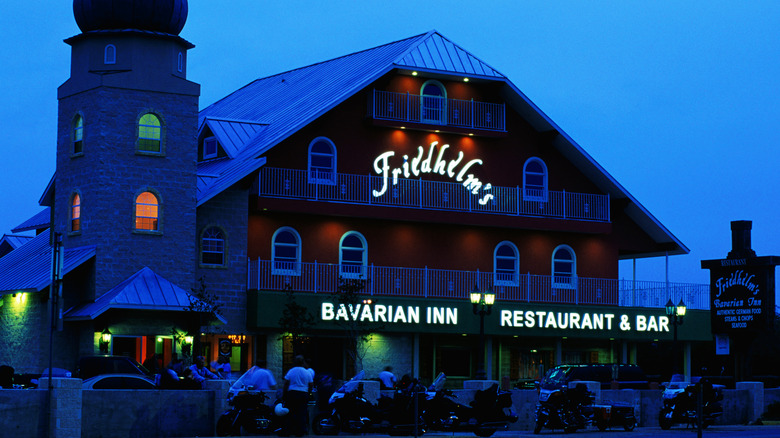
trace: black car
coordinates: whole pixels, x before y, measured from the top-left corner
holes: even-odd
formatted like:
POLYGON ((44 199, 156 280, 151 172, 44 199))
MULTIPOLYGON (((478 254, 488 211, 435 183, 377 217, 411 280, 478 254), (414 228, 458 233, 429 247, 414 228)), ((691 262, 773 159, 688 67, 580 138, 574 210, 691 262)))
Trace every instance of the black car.
POLYGON ((631 364, 569 364, 556 366, 547 371, 539 385, 544 389, 553 389, 568 386, 571 381, 600 381, 602 389, 610 389, 612 382, 617 381, 619 389, 649 389, 649 382, 646 375, 639 366, 631 364))
POLYGON ((83 357, 79 360, 78 373, 78 377, 85 380, 91 377, 104 374, 137 374, 152 378, 151 372, 137 361, 133 358, 124 356, 98 355, 100 356, 89 356, 83 357))

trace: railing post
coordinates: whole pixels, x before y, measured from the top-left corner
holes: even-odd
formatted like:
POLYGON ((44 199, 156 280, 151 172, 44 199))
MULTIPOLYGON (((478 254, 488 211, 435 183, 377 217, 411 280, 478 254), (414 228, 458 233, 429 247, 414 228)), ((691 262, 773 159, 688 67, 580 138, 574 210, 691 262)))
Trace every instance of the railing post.
POLYGON ((368 193, 368 205, 371 205, 372 201, 373 194, 372 193, 372 189, 371 180, 372 176, 370 173, 368 176, 368 189, 367 187, 368 193))
POLYGON ((567 199, 565 189, 562 191, 563 205, 563 219, 566 219, 566 211, 567 199))
POLYGON ((422 178, 418 178, 417 183, 418 183, 419 193, 419 203, 420 209, 423 209, 423 183, 422 178))
POLYGON ((428 269, 427 264, 424 269, 424 297, 427 298, 428 296, 428 269))
POLYGON ((315 259, 314 264, 313 280, 314 284, 313 288, 315 295, 318 291, 318 279, 317 270, 318 264, 317 266, 317 262, 315 259))
POLYGON ((519 216, 521 211, 522 193, 520 186, 516 186, 517 190, 517 215, 519 216))
POLYGON ((374 285, 375 281, 373 281, 375 272, 374 269, 374 264, 372 263, 370 267, 370 274, 371 272, 370 278, 372 281, 370 281, 371 286, 370 287, 370 295, 373 295, 374 293, 374 285))
POLYGON ((410 106, 410 100, 409 93, 407 90, 406 97, 406 101, 407 105, 406 112, 406 120, 407 122, 411 121, 410 106))
POLYGON ((526 275, 526 301, 528 302, 532 301, 530 299, 530 292, 531 282, 530 271, 528 271, 526 275))
POLYGON ((471 128, 473 129, 475 125, 474 121, 475 119, 474 104, 474 100, 472 97, 471 102, 471 128))

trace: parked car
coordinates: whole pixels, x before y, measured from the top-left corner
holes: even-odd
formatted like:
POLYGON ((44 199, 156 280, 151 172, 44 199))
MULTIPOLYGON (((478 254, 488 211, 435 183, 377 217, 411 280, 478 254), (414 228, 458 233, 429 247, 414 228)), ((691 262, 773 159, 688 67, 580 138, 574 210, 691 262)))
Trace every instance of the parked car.
POLYGON ((102 374, 84 380, 81 388, 87 390, 92 389, 157 389, 153 380, 139 374, 102 374))
POLYGON ((646 375, 639 366, 631 364, 569 364, 555 366, 547 371, 539 385, 544 389, 552 389, 568 386, 569 382, 576 381, 596 381, 601 383, 602 389, 610 389, 612 382, 616 381, 619 389, 649 389, 649 382, 646 375))
POLYGON ((85 380, 97 375, 108 374, 136 374, 151 378, 153 377, 150 371, 133 358, 125 356, 100 355, 98 356, 89 356, 83 357, 79 360, 78 377, 85 380))

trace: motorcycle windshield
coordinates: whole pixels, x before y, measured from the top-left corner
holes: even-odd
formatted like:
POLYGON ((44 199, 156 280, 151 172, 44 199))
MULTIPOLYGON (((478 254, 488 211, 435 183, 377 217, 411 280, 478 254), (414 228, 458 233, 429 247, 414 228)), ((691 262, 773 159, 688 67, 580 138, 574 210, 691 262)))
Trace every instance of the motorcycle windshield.
POLYGON ((257 366, 253 366, 245 372, 242 376, 231 385, 230 392, 232 393, 237 392, 241 390, 253 390, 255 378, 254 373, 259 369, 257 366))
POLYGON ((558 368, 553 368, 548 371, 543 378, 540 383, 541 389, 551 390, 567 386, 566 381, 567 374, 570 369, 563 367, 556 367, 558 368))
POLYGON ((446 381, 446 375, 442 372, 440 372, 437 376, 434 381, 429 388, 430 391, 437 392, 441 390, 443 388, 446 381))
POLYGON ((356 375, 346 382, 337 390, 334 392, 342 394, 353 391, 357 388, 357 386, 360 380, 364 380, 365 376, 365 372, 361 369, 356 375))

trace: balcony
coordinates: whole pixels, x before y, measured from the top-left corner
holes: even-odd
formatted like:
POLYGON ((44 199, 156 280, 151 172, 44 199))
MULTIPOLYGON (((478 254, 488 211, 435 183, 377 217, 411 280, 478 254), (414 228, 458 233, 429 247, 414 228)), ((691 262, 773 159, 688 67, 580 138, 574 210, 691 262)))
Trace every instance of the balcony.
POLYGON ((442 97, 414 95, 407 93, 397 93, 377 90, 373 90, 373 97, 369 111, 374 120, 382 120, 393 121, 407 124, 436 125, 463 129, 499 132, 505 132, 505 105, 467 100, 446 99, 442 97))
POLYGON ((493 186, 489 189, 493 197, 484 205, 461 183, 401 178, 380 196, 374 196, 374 192, 380 191, 386 182, 381 175, 336 174, 328 177, 310 178, 305 170, 264 167, 260 171, 258 193, 260 197, 291 199, 365 205, 375 205, 417 209, 507 215, 529 217, 604 222, 610 222, 610 199, 608 195, 586 194, 562 191, 547 191, 545 196, 517 187, 505 187, 493 186))
POLYGON ((366 279, 366 295, 418 298, 435 298, 469 300, 469 293, 477 284, 481 291, 492 286, 498 300, 508 302, 622 306, 630 307, 663 308, 670 297, 675 303, 682 299, 690 309, 709 309, 709 285, 659 282, 642 282, 612 279, 555 277, 544 275, 521 274, 514 278, 496 278, 492 272, 464 271, 422 268, 367 266, 359 267, 361 272, 355 272, 352 266, 312 262, 279 264, 273 265, 271 260, 249 260, 248 279, 248 289, 282 291, 288 284, 294 291, 330 294, 337 292, 340 277, 357 274, 366 279))

